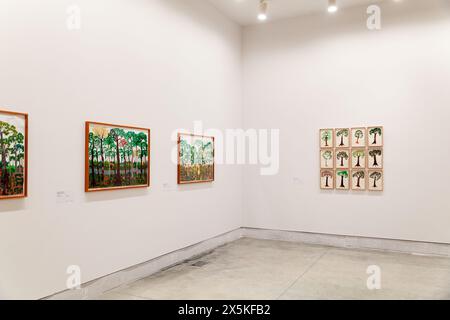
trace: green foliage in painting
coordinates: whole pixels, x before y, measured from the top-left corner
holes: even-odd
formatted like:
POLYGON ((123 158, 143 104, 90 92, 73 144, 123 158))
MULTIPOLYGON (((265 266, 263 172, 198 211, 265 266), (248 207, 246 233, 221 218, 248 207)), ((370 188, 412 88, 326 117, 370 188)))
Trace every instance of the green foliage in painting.
POLYGON ((340 151, 336 156, 337 159, 340 160, 340 166, 343 167, 344 165, 344 160, 348 160, 349 158, 349 156, 347 152, 345 151, 340 151))
POLYGON ((364 134, 362 130, 358 129, 359 130, 356 130, 354 134, 354 138, 356 138, 356 139, 355 143, 358 144, 360 143, 360 140, 364 138, 364 134))
POLYGON ((322 156, 325 161, 325 166, 328 167, 328 161, 332 159, 332 152, 330 151, 327 151, 323 152, 322 156))
POLYGON ((25 148, 25 135, 18 131, 16 127, 6 122, 0 121, 0 156, 1 154, 0 163, 0 196, 10 196, 23 194, 24 190, 24 170, 25 148))
POLYGON ((336 134, 337 137, 340 137, 340 142, 339 146, 343 146, 345 145, 344 142, 344 137, 348 137, 349 135, 349 130, 347 129, 339 129, 336 134))
POLYGON ((345 188, 345 184, 344 183, 345 179, 349 177, 349 172, 347 171, 338 171, 337 174, 341 179, 340 180, 340 188, 345 188))
POLYGON ((382 136, 382 129, 379 127, 374 127, 376 128, 372 128, 369 132, 370 135, 373 136, 373 140, 372 144, 377 144, 377 140, 378 136, 382 136))
POLYGON ((373 188, 377 188, 377 182, 382 178, 382 174, 379 172, 374 172, 370 174, 370 178, 374 179, 373 180, 373 188))
POLYGON ((325 130, 322 132, 322 136, 321 138, 324 143, 325 143, 325 147, 329 147, 329 142, 331 138, 332 134, 331 130, 325 130))
POLYGON ((377 167, 379 166, 378 162, 378 158, 377 157, 382 155, 382 151, 379 149, 376 149, 369 151, 369 156, 373 158, 373 161, 372 166, 377 167))
POLYGON ((148 133, 133 129, 127 130, 123 128, 109 128, 102 126, 91 124, 92 128, 89 133, 89 188, 93 189, 144 185, 148 185, 148 166, 149 158, 148 133))
POLYGON ((361 180, 365 178, 365 172, 363 171, 358 171, 354 173, 353 173, 352 177, 357 179, 356 187, 360 188, 361 186, 361 180))
POLYGON ((356 167, 361 167, 361 159, 365 158, 365 151, 363 150, 354 150, 352 154, 355 159, 357 160, 356 167))
POLYGON ((213 138, 199 137, 180 135, 180 148, 179 152, 180 162, 180 182, 184 183, 187 182, 210 181, 214 179, 214 147, 213 138))

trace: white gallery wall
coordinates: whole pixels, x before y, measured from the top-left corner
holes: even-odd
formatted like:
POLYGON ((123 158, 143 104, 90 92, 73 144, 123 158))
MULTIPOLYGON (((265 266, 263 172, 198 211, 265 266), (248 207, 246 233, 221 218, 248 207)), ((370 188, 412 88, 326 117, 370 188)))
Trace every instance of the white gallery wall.
POLYGON ((40 298, 66 289, 66 270, 69 265, 79 265, 85 282, 237 228, 242 225, 242 173, 239 167, 216 166, 216 183, 177 187, 176 165, 171 160, 172 148, 177 145, 170 137, 177 128, 193 129, 193 121, 201 119, 206 128, 234 128, 242 126, 241 91, 241 29, 204 0, 2 0, 0 6, 0 109, 29 113, 29 199, 0 201, 0 298, 40 298), (84 124, 86 120, 151 128, 151 188, 84 194, 84 124), (75 3, 81 10, 81 30, 67 30, 67 8, 75 3), (64 192, 66 200, 57 200, 57 192, 64 192))
POLYGON ((244 125, 248 128, 280 128, 280 173, 270 177, 260 176, 257 168, 248 168, 244 175, 244 226, 251 227, 323 233, 450 243, 450 168, 450 123, 450 0, 409 0, 400 2, 386 1, 381 5, 382 23, 380 31, 369 31, 366 26, 366 7, 345 8, 332 16, 326 13, 244 28, 244 125), (385 132, 385 191, 381 193, 329 191, 321 191, 319 187, 319 128, 368 126, 383 125, 385 132))

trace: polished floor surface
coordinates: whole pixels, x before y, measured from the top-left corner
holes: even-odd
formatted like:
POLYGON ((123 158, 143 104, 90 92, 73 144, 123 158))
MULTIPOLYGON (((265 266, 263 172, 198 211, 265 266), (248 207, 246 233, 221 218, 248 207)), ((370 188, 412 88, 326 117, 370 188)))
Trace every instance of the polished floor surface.
POLYGON ((216 249, 212 252, 197 259, 186 262, 143 279, 107 292, 100 299, 232 299, 450 299, 450 258, 412 255, 386 252, 345 249, 278 241, 260 240, 244 238, 216 249))

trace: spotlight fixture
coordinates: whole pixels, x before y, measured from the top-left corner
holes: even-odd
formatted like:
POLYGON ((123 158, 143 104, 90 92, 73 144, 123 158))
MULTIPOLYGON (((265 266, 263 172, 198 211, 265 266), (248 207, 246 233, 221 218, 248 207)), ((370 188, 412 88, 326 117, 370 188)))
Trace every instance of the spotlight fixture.
POLYGON ((328 8, 328 12, 333 13, 337 11, 338 9, 338 7, 336 3, 336 0, 329 0, 328 8))
POLYGON ((268 0, 260 0, 260 5, 259 12, 258 17, 257 15, 258 20, 263 21, 267 20, 267 14, 268 4, 268 0))

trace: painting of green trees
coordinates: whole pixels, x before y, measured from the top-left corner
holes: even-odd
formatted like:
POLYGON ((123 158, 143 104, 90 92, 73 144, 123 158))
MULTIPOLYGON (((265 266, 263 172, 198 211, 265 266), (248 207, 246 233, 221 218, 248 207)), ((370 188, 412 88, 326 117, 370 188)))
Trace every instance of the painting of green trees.
POLYGON ((128 127, 97 123, 86 122, 86 175, 87 179, 86 191, 91 191, 120 188, 141 187, 149 187, 149 179, 150 129, 128 127))
POLYGON ((178 139, 179 156, 178 163, 178 183, 182 184, 204 182, 209 182, 214 181, 214 138, 212 137, 200 136, 188 134, 179 134, 178 139))
POLYGON ((0 111, 0 199, 19 197, 26 197, 26 147, 27 115, 3 111, 0 111))

